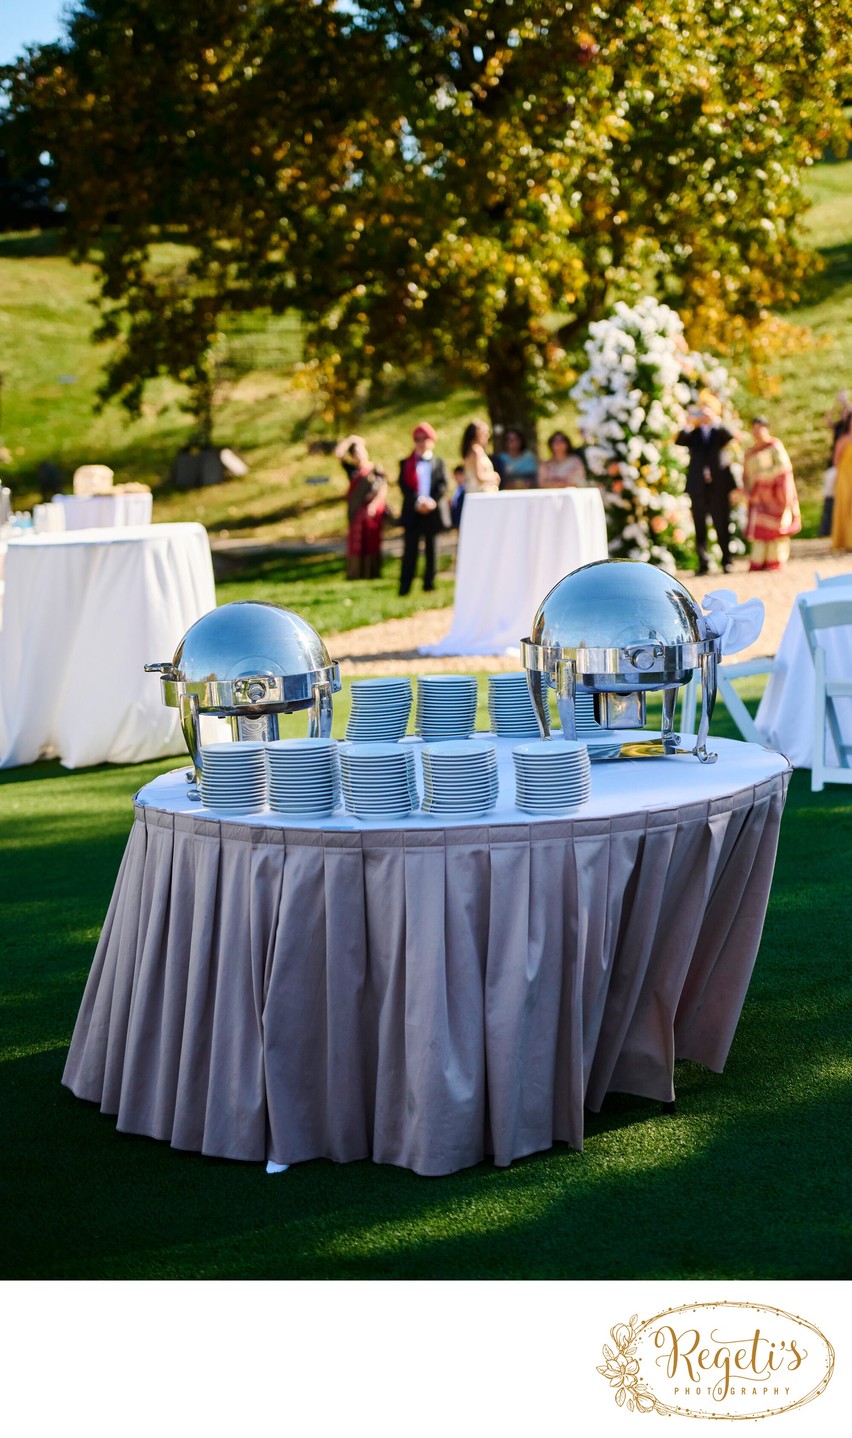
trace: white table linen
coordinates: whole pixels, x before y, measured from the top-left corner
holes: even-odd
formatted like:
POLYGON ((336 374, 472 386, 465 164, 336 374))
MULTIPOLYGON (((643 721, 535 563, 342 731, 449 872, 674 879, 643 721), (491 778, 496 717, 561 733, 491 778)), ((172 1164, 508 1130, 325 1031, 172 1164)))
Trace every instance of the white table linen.
MULTIPOLYGON (((770 676, 755 719, 757 730, 765 743, 786 756, 794 767, 810 768, 812 764, 815 693, 814 665, 798 604, 794 603, 775 658, 774 670, 770 676)), ((833 628, 820 631, 820 642, 826 653, 827 671, 831 678, 849 678, 852 673, 852 628, 833 628)), ((810 606, 835 603, 842 597, 852 597, 852 575, 849 586, 822 586, 802 596, 810 606)), ((834 701, 845 743, 852 743, 852 700, 841 698, 834 701)), ((828 740, 828 758, 837 760, 829 731, 828 740)))
POLYGON ((529 635, 533 617, 542 599, 563 576, 582 565, 608 557, 605 513, 598 488, 581 489, 513 491, 490 494, 467 494, 463 506, 457 557, 453 622, 450 632, 439 643, 421 648, 423 655, 518 654, 521 639, 529 635))
POLYGON ((217 604, 207 531, 199 524, 166 524, 132 529, 111 529, 31 536, 9 541, 6 559, 4 619, 0 643, 0 767, 11 767, 58 755, 68 769, 105 762, 132 763, 180 753, 184 746, 176 711, 162 707, 158 676, 143 673, 145 663, 169 660, 187 628, 217 604))
POLYGON ((74 531, 101 528, 122 528, 143 526, 151 523, 153 498, 151 493, 119 493, 89 496, 56 495, 51 502, 62 509, 66 531, 74 531))
MULTIPOLYGON (((593 764, 592 795, 575 817, 586 819, 610 818, 624 813, 626 804, 632 810, 666 809, 688 802, 713 802, 744 784, 761 782, 787 767, 778 754, 768 749, 711 736, 707 747, 720 755, 716 763, 703 764, 690 754, 593 764)), ((533 815, 515 807, 513 748, 527 740, 477 733, 475 739, 487 739, 494 744, 497 756, 499 792, 496 808, 473 820, 469 817, 432 816, 419 810, 401 819, 383 818, 362 821, 341 809, 330 817, 315 819, 279 815, 271 812, 240 816, 239 823, 251 827, 303 828, 313 831, 354 832, 364 830, 433 830, 483 824, 533 824, 553 821, 554 815, 533 815)), ((155 779, 141 790, 135 800, 142 807, 153 807, 206 819, 219 819, 223 816, 188 797, 185 766, 155 779)), ((421 798, 423 789, 419 739, 409 738, 401 742, 415 749, 417 779, 421 798)), ((650 730, 626 730, 620 736, 625 744, 655 738, 650 730)), ((696 737, 683 735, 682 748, 692 747, 696 737)), ((553 744, 561 742, 558 733, 553 744)))
POLYGON ((170 775, 144 788, 76 1025, 63 1080, 74 1093, 117 1116, 117 1128, 216 1156, 286 1164, 325 1156, 341 1162, 371 1158, 432 1175, 454 1172, 491 1154, 500 1166, 562 1140, 582 1148, 584 1105, 597 1110, 610 1089, 670 1102, 677 1057, 723 1070, 760 942, 789 770, 784 758, 758 747, 720 740, 718 764, 663 758, 593 766, 592 801, 571 818, 519 816, 505 781, 513 741, 501 740, 501 799, 497 812, 453 824, 414 816, 402 823, 215 820, 188 803, 170 775))

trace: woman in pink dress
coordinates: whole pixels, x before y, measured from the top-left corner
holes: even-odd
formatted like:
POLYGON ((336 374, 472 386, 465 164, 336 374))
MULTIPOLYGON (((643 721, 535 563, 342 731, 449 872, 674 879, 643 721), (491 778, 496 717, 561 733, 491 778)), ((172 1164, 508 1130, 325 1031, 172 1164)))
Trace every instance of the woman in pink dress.
POLYGON ((588 482, 584 463, 580 455, 576 453, 567 435, 562 431, 556 431, 547 442, 552 457, 539 465, 539 485, 543 488, 572 487, 585 487, 588 482))

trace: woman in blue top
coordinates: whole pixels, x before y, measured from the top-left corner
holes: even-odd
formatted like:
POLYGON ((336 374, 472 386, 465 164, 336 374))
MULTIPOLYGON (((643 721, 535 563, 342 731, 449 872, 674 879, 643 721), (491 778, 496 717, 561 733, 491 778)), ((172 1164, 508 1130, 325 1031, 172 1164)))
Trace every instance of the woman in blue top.
POLYGON ((519 428, 512 427, 505 431, 504 449, 496 456, 495 465, 501 477, 501 489, 517 489, 538 487, 538 461, 527 445, 525 433, 519 428))

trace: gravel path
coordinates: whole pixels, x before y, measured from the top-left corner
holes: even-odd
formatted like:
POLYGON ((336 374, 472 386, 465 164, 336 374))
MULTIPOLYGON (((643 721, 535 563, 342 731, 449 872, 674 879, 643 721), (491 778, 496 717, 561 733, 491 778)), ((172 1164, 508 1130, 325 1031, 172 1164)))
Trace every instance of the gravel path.
MULTIPOLYGON (((418 646, 439 641, 449 630, 452 620, 452 608, 424 611, 407 619, 389 621, 327 639, 328 651, 340 662, 343 675, 399 673, 508 671, 518 669, 518 657, 474 656, 427 658, 418 655, 418 646)), ((712 589, 732 588, 740 601, 759 596, 767 609, 763 631, 757 643, 737 656, 737 660, 775 653, 797 594, 814 587, 816 571, 824 577, 841 573, 852 573, 852 555, 831 556, 828 540, 794 540, 792 558, 781 572, 749 573, 745 561, 730 575, 714 575, 698 579, 693 573, 678 576, 697 600, 712 589)))

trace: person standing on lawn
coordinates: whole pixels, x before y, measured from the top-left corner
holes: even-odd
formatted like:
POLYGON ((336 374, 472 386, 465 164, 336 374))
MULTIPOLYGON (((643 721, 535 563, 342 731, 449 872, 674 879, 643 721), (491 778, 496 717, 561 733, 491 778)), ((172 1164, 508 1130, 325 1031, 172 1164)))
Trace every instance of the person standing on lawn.
POLYGON ((698 559, 697 575, 706 575, 709 571, 707 544, 707 519, 711 519, 722 554, 723 571, 727 573, 732 569, 729 543, 730 495, 737 486, 731 471, 724 461, 723 452, 735 436, 720 424, 715 397, 707 395, 692 412, 693 426, 679 432, 673 442, 689 450, 686 490, 692 509, 698 559))
POLYGON ((421 543, 425 554, 423 588, 426 593, 434 589, 436 567, 435 546, 436 536, 446 527, 443 515, 447 483, 444 461, 434 453, 436 434, 431 425, 424 422, 417 425, 413 431, 414 450, 400 464, 399 482, 402 494, 402 510, 401 521, 404 532, 404 544, 400 580, 399 595, 409 594, 415 575, 421 543))
POLYGON ((347 579, 374 579, 380 577, 382 532, 386 509, 387 484, 384 470, 370 461, 365 441, 359 435, 349 435, 336 446, 335 455, 341 462, 349 482, 347 497, 348 533, 347 544, 347 579))
POLYGON ((801 516, 791 462, 783 443, 772 435, 767 419, 756 416, 752 422, 753 446, 745 453, 743 467, 743 482, 748 502, 747 538, 751 541, 750 571, 779 570, 790 555, 790 537, 801 530, 801 516))

